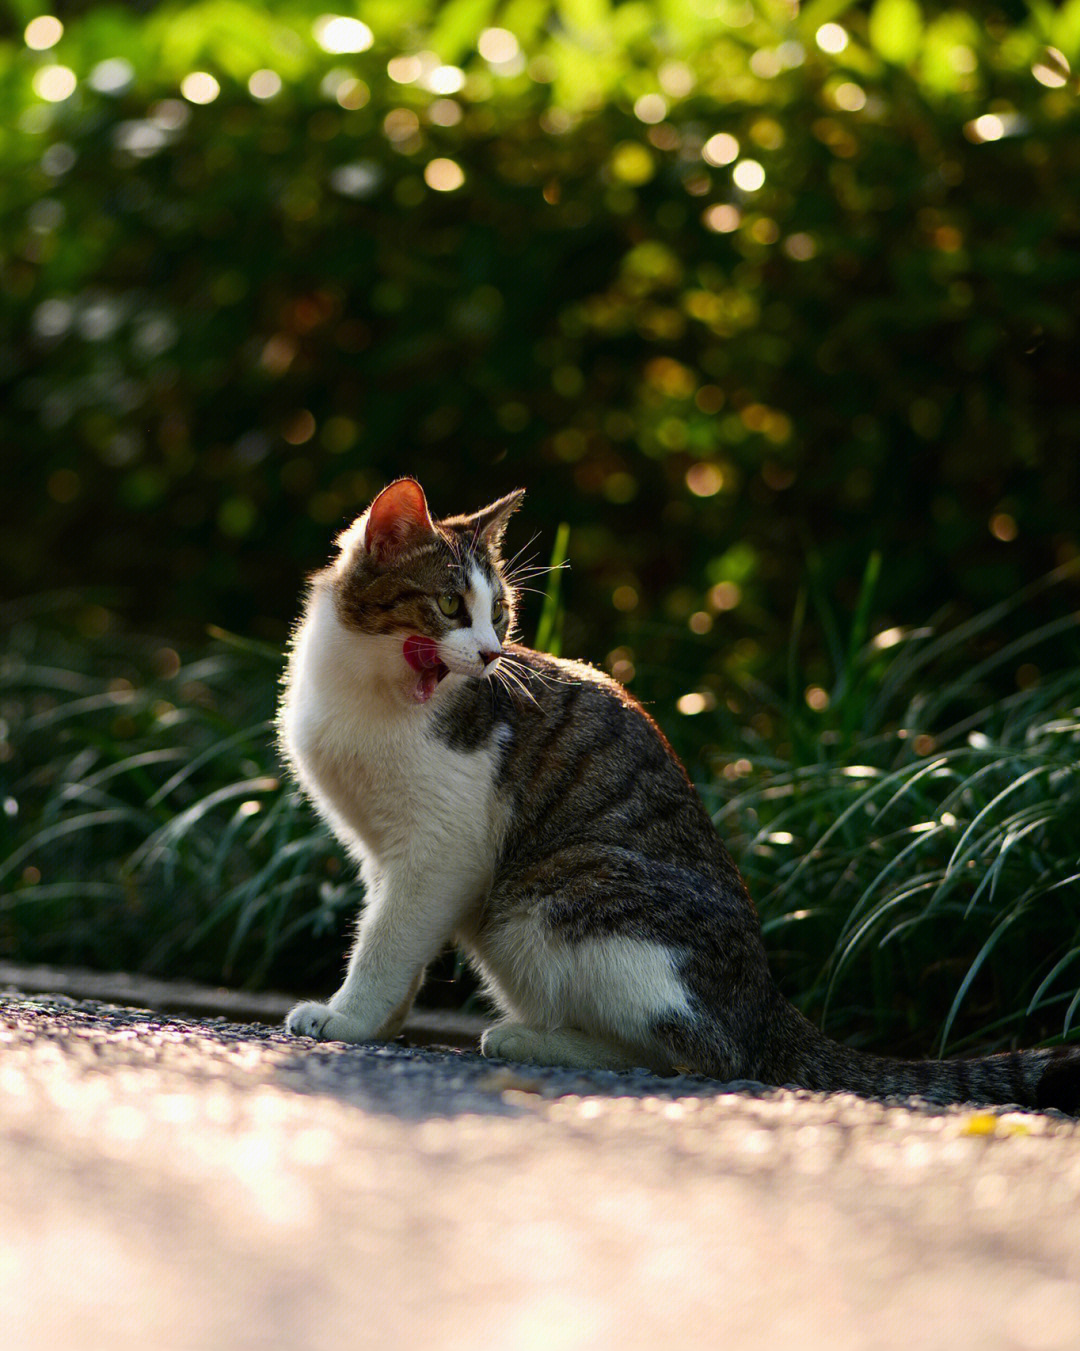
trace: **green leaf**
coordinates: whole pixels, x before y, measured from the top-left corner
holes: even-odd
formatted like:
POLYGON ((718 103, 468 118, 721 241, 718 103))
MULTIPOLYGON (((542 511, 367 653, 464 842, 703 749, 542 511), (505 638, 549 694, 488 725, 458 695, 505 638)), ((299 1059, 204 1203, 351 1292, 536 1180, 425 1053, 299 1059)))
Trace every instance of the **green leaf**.
POLYGON ((429 45, 447 63, 455 63, 475 47, 478 36, 483 29, 491 25, 494 6, 493 0, 452 0, 439 9, 437 19, 427 38, 429 45))
POLYGON ((560 656, 562 620, 562 609, 560 603, 560 596, 562 572, 566 561, 569 537, 569 525, 563 521, 558 529, 552 554, 547 585, 535 640, 537 649, 555 656, 560 656))
POLYGON ((1080 0, 1066 0, 1052 20, 1052 30, 1056 46, 1072 63, 1080 54, 1080 0))
POLYGON ((877 0, 869 16, 868 31, 871 45, 885 60, 898 65, 908 65, 917 57, 921 46, 923 31, 922 13, 917 0, 877 0))
POLYGON ((966 67, 958 58, 965 48, 977 53, 981 42, 980 31, 974 20, 968 15, 957 12, 943 13, 926 28, 922 57, 922 75, 924 85, 935 93, 950 94, 959 89, 969 77, 966 67))

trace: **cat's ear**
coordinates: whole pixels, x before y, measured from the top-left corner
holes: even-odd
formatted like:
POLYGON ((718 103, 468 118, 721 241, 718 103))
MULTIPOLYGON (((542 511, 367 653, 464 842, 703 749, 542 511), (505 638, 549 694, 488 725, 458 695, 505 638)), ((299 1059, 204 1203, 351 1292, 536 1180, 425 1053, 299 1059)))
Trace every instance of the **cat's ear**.
POLYGON ((364 550, 380 561, 388 561, 424 535, 430 534, 434 529, 423 489, 414 478, 402 478, 386 487, 374 500, 362 519, 362 536, 364 550))
POLYGON ((455 520, 453 524, 459 528, 472 530, 474 540, 483 542, 492 550, 497 552, 510 517, 520 506, 525 494, 525 489, 518 489, 472 514, 455 520))

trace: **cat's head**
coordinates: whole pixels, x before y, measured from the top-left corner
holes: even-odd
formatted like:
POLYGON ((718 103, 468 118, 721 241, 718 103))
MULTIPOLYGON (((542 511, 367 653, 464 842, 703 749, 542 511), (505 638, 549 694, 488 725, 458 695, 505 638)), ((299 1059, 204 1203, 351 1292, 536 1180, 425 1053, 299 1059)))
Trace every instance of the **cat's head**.
POLYGON ((341 553, 332 567, 335 603, 340 622, 351 631, 385 641, 386 661, 398 663, 413 698, 425 703, 447 673, 483 676, 501 654, 514 619, 514 594, 505 577, 500 548, 507 521, 522 499, 525 490, 518 490, 472 514, 433 520, 420 483, 405 477, 386 487, 337 541, 341 553))

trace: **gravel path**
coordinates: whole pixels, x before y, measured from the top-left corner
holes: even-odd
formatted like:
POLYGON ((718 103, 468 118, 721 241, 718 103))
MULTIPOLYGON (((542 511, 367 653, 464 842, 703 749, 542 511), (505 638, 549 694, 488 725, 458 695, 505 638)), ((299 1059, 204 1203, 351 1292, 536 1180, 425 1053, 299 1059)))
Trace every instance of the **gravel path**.
POLYGON ((494 1064, 462 1050, 324 1045, 285 1037, 277 1028, 176 1017, 55 997, 0 996, 0 1322, 3 1344, 24 1351, 408 1348, 574 1351, 578 1348, 777 1348, 959 1348, 1075 1351, 1080 1345, 1080 1124, 1052 1114, 922 1109, 645 1075, 529 1070, 494 1064))

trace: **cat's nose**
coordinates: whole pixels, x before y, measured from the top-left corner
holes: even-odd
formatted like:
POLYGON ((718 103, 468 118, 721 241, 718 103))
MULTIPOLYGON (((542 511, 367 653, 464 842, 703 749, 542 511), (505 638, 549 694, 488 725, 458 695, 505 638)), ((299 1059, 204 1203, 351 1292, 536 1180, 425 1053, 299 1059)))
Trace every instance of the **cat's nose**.
POLYGON ((501 655, 501 651, 491 651, 479 650, 479 656, 485 667, 497 659, 501 655))

